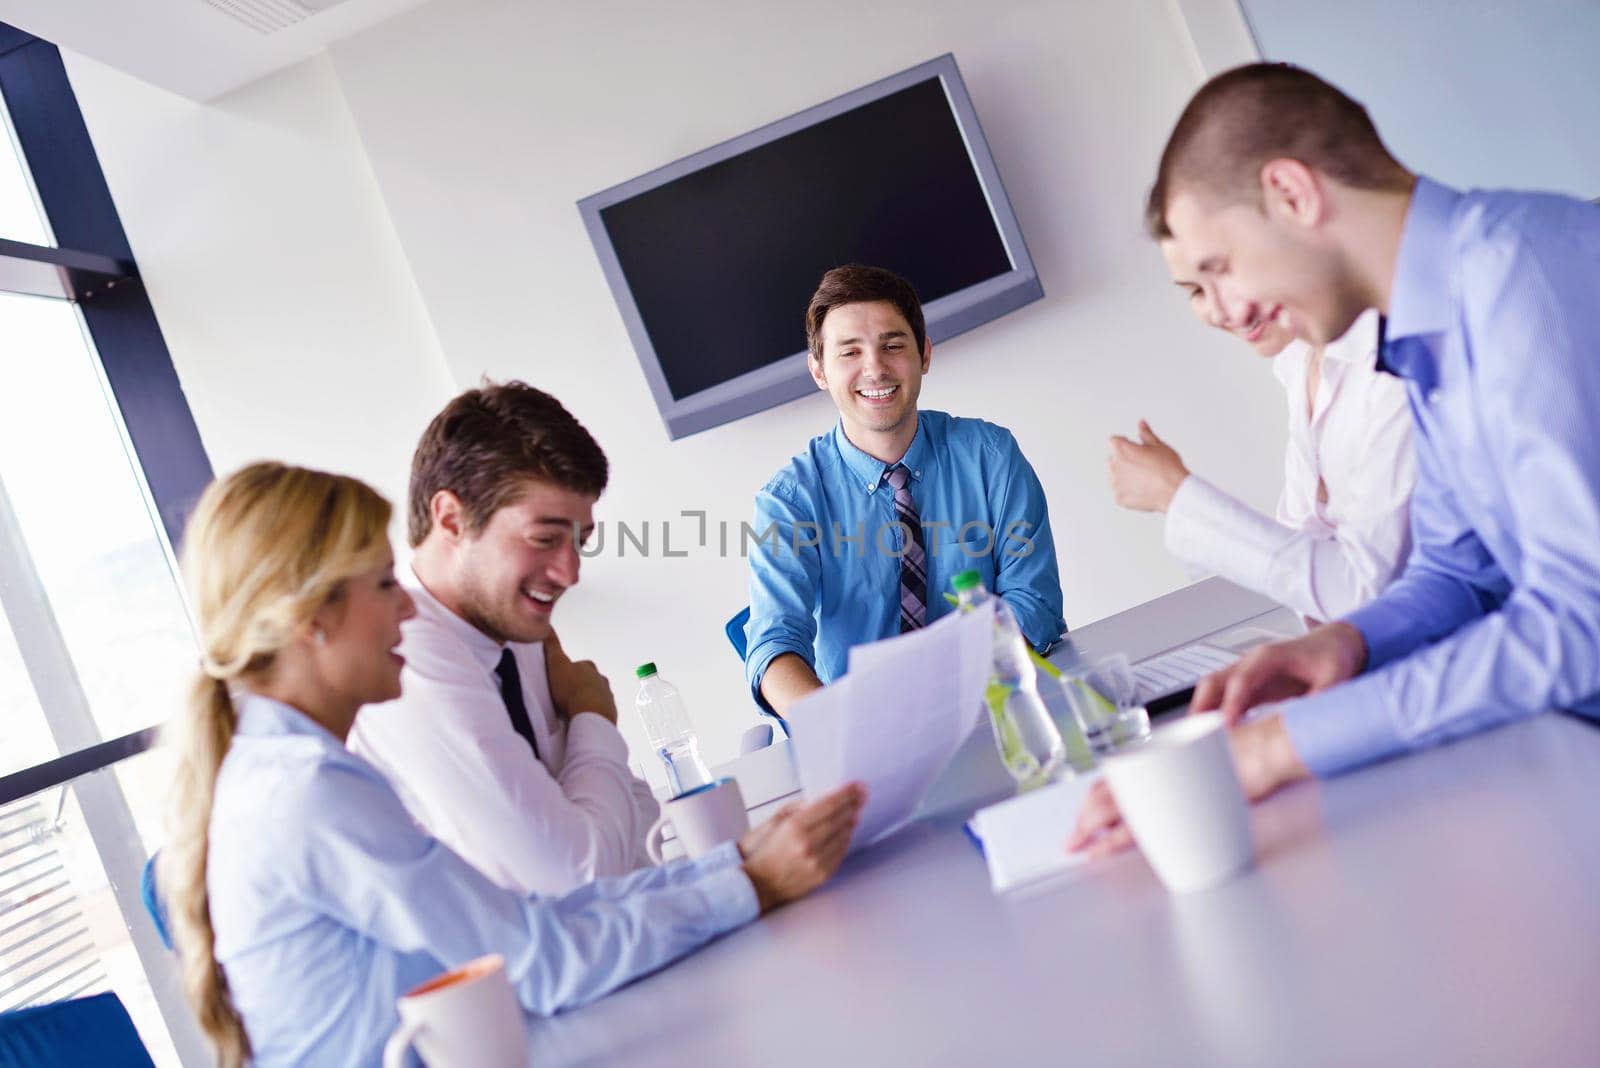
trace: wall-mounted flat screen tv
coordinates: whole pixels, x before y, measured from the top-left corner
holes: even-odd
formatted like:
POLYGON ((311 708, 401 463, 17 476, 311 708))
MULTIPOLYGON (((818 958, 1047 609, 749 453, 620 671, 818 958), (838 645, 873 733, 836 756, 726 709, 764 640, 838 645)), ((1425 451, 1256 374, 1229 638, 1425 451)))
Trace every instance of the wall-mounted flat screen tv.
POLYGON ((1040 298, 1041 286, 953 56, 948 54, 673 163, 580 201, 578 205, 668 433, 674 439, 728 422, 816 390, 806 366, 803 318, 807 302, 823 272, 852 261, 886 267, 911 280, 924 304, 929 336, 939 342, 1040 298))

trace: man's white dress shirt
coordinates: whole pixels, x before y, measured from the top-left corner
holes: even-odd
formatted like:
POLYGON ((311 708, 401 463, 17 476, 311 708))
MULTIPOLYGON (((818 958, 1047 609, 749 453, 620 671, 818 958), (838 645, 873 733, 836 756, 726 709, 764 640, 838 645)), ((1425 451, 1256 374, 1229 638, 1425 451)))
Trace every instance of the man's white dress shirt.
POLYGON ((1326 345, 1313 407, 1307 412, 1307 378, 1313 350, 1296 340, 1274 359, 1274 371, 1287 392, 1289 437, 1284 484, 1275 519, 1260 514, 1193 473, 1181 484, 1168 509, 1165 530, 1166 548, 1185 562, 1261 593, 1316 621, 1334 620, 1370 601, 1399 573, 1410 550, 1409 502, 1416 478, 1409 409, 1402 381, 1376 369, 1378 313, 1369 309, 1340 340, 1326 345))
POLYGON ((500 645, 444 606, 412 576, 406 587, 417 604, 417 615, 403 625, 403 697, 363 709, 349 738, 349 747, 385 773, 414 817, 429 831, 501 886, 523 893, 559 894, 601 877, 625 873, 646 863, 642 839, 660 811, 648 786, 630 773, 627 747, 616 727, 599 714, 582 712, 566 720, 556 712, 549 691, 542 643, 500 645), (494 671, 506 646, 513 650, 539 757, 513 727, 494 671))

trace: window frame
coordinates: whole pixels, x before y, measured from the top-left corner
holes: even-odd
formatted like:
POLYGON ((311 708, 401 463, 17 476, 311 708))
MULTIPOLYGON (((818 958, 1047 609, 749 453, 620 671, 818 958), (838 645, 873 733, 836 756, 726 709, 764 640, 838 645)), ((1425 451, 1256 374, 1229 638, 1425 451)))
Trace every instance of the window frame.
MULTIPOLYGON (((22 157, 56 246, 51 248, 13 241, 0 242, 0 278, 27 278, 33 289, 1 288, 76 303, 170 566, 174 562, 183 529, 213 471, 142 281, 57 47, 0 22, 0 89, 22 157), (61 290, 46 293, 53 274, 61 290)), ((76 669, 0 481, 0 571, 5 577, 3 603, 32 685, 62 756, 0 778, 0 806, 53 788, 72 789, 169 1036, 182 1063, 206 1064, 213 1058, 184 999, 177 961, 144 913, 139 878, 147 857, 123 790, 110 768, 156 745, 160 727, 150 727, 107 740, 101 737, 76 669)))
MULTIPOLYGON (((184 524, 214 473, 123 229, 57 47, 0 22, 0 92, 56 245, 50 248, 0 240, 0 258, 55 265, 61 276, 63 296, 78 306, 159 525, 169 560, 175 560, 184 524)), ((0 778, 0 805, 102 769, 155 745, 158 731, 153 727, 77 747, 50 761, 0 778)))

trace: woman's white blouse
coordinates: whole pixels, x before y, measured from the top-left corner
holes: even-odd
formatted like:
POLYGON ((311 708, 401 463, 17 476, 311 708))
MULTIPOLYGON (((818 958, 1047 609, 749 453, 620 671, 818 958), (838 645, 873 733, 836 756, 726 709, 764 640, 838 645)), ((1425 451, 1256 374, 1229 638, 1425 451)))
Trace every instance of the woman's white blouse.
POLYGON ((1326 345, 1313 409, 1308 413, 1305 390, 1312 349, 1297 340, 1274 359, 1274 370, 1287 392, 1289 433, 1284 486, 1274 519, 1256 511, 1192 473, 1180 486, 1168 509, 1164 538, 1169 551, 1194 567, 1213 572, 1265 595, 1316 621, 1336 620, 1371 600, 1399 573, 1410 550, 1409 501, 1416 479, 1409 408, 1402 381, 1376 369, 1378 312, 1368 310, 1339 341, 1326 345))

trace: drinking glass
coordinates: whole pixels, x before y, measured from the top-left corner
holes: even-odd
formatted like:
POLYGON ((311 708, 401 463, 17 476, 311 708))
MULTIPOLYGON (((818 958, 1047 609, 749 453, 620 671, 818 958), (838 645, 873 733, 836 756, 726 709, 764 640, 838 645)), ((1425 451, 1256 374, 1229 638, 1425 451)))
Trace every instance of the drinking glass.
POLYGON ((1064 673, 1061 681, 1074 716, 1091 750, 1097 754, 1104 754, 1142 742, 1150 736, 1149 712, 1137 698, 1137 681, 1126 654, 1115 654, 1090 664, 1064 673))

